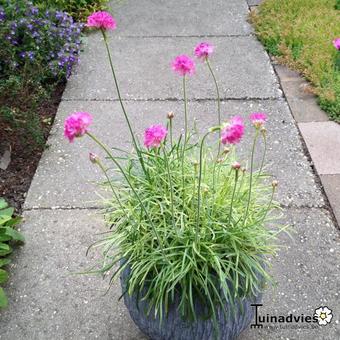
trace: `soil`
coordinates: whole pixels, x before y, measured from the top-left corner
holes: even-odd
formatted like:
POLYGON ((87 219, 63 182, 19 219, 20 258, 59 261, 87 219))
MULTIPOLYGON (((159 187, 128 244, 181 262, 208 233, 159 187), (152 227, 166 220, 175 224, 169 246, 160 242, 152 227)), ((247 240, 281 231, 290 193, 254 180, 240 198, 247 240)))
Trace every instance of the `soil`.
MULTIPOLYGON (((10 205, 14 207, 17 214, 21 214, 24 201, 28 190, 42 154, 47 144, 36 146, 29 145, 22 136, 23 132, 19 130, 12 129, 0 120, 0 159, 5 149, 10 150, 11 154, 11 161, 6 170, 0 169, 0 196, 6 199, 10 205)), ((43 104, 39 109, 39 115, 41 119, 43 129, 45 144, 46 142, 56 114, 66 83, 60 83, 52 94, 50 99, 43 104), (48 120, 48 124, 44 123, 48 120)))

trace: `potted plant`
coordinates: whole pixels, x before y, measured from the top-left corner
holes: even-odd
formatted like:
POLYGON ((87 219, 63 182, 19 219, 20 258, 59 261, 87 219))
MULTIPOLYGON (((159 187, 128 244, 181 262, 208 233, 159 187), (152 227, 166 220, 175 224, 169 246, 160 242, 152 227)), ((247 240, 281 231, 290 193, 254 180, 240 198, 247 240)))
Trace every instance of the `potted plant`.
POLYGON ((270 228, 267 223, 276 219, 269 215, 277 205, 272 201, 278 182, 267 183, 269 176, 264 175, 265 151, 259 166, 255 168, 254 156, 257 142, 263 141, 266 145, 266 113, 252 113, 250 117, 254 139, 251 147, 249 169, 239 164, 235 149, 245 133, 245 126, 242 118, 237 115, 224 124, 221 120, 221 110, 218 84, 210 63, 213 47, 208 43, 201 43, 195 47, 194 55, 206 64, 211 75, 217 92, 216 108, 217 112, 216 126, 210 127, 202 137, 190 131, 186 86, 187 78, 195 74, 195 62, 186 55, 177 56, 172 63, 172 68, 182 79, 184 98, 184 132, 176 139, 173 132, 177 116, 170 112, 165 125, 156 124, 145 129, 143 147, 134 132, 121 96, 107 40, 106 30, 116 28, 116 22, 108 12, 96 12, 88 18, 87 26, 101 29, 122 111, 130 133, 134 151, 130 153, 124 152, 118 157, 90 131, 91 115, 85 112, 72 113, 65 121, 65 135, 71 143, 75 138, 86 135, 102 148, 120 176, 112 179, 106 165, 97 155, 90 153, 90 160, 104 172, 106 184, 113 193, 105 216, 106 222, 112 227, 103 239, 92 246, 102 248, 102 257, 97 272, 111 275, 110 284, 115 278, 120 277, 124 301, 133 319, 143 332, 152 339, 233 339, 248 326, 253 316, 251 304, 260 302, 263 287, 272 279, 267 271, 267 257, 275 253, 274 241, 279 230, 270 228))

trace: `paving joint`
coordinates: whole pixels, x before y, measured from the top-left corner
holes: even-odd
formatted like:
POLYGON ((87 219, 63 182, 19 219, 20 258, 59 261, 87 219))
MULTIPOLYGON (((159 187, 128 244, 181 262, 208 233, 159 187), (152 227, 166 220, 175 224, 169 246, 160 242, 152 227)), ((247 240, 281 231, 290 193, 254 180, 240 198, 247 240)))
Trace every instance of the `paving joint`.
MULTIPOLYGON (((37 211, 44 211, 42 210, 54 211, 61 210, 59 211, 76 210, 102 210, 107 208, 106 206, 102 206, 97 206, 61 206, 41 207, 35 206, 23 209, 24 212, 37 211)), ((279 204, 280 208, 285 209, 296 209, 294 210, 303 209, 308 209, 312 208, 315 209, 328 210, 329 208, 328 204, 323 205, 305 204, 300 205, 292 204, 279 204)))
POLYGON ((146 36, 140 35, 142 36, 134 35, 122 35, 116 37, 120 38, 136 38, 140 39, 157 38, 230 38, 247 37, 251 37, 255 36, 255 33, 251 33, 243 34, 227 34, 199 35, 144 35, 146 36))
MULTIPOLYGON (((279 101, 285 98, 282 95, 277 97, 225 97, 220 99, 221 102, 236 101, 279 101)), ((130 99, 122 99, 123 102, 167 102, 165 101, 174 102, 184 102, 184 100, 179 98, 171 97, 166 98, 152 98, 144 99, 140 98, 130 99)), ((103 99, 99 99, 93 98, 94 99, 78 98, 63 98, 62 101, 67 102, 119 102, 119 99, 109 99, 107 98, 103 99)), ((188 98, 186 102, 205 102, 212 101, 210 102, 216 101, 216 98, 188 98)))
POLYGON ((64 211, 71 210, 102 210, 108 207, 103 206, 92 206, 84 207, 86 206, 81 207, 73 206, 54 206, 50 207, 34 207, 24 208, 23 211, 26 212, 32 211, 47 210, 55 210, 53 211, 60 210, 64 211))

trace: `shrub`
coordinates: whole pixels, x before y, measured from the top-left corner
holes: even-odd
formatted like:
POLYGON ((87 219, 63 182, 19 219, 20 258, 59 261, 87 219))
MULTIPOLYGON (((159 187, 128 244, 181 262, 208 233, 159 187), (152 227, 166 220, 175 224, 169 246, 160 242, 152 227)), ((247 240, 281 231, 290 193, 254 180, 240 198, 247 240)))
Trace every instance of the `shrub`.
POLYGON ((22 234, 15 230, 15 226, 21 221, 21 217, 13 217, 14 209, 9 207, 4 199, 0 198, 0 308, 6 307, 8 303, 7 298, 3 289, 1 286, 8 280, 8 272, 2 268, 10 263, 10 259, 6 257, 12 253, 13 249, 10 244, 15 241, 18 242, 24 242, 24 238, 22 234))
POLYGON ((3 45, 0 51, 0 103, 2 107, 0 119, 15 129, 23 129, 27 131, 27 135, 37 142, 41 142, 43 139, 38 108, 49 97, 49 93, 53 90, 57 83, 67 78, 71 73, 72 68, 77 62, 81 43, 80 38, 83 25, 74 22, 72 18, 64 12, 56 11, 42 11, 35 7, 30 2, 23 0, 7 0, 0 9, 0 37, 3 45), (29 131, 36 131, 33 136, 29 131))

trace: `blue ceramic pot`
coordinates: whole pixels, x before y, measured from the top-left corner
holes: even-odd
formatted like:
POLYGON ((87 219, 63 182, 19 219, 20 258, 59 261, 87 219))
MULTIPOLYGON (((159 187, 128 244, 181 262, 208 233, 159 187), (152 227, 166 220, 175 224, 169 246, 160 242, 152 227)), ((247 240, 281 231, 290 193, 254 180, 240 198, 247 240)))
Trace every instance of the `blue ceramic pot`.
MULTIPOLYGON (((141 301, 136 294, 130 296, 127 292, 124 296, 124 302, 132 318, 141 331, 152 340, 214 340, 214 331, 212 319, 203 319, 204 314, 204 307, 195 300, 195 308, 197 317, 197 321, 188 321, 183 319, 178 312, 179 299, 175 297, 175 301, 169 306, 168 314, 164 317, 161 326, 158 318, 153 318, 153 309, 147 316, 148 304, 148 300, 141 301)), ((248 327, 254 316, 254 308, 250 304, 260 303, 262 295, 247 298, 242 301, 236 302, 235 309, 235 314, 231 313, 230 306, 226 300, 226 310, 227 318, 221 309, 217 311, 217 315, 220 333, 219 339, 227 340, 236 339, 241 332, 248 327)), ((121 275, 122 292, 126 292, 127 288, 127 284, 130 274, 130 268, 126 268, 121 275)))

